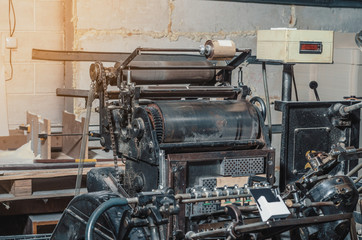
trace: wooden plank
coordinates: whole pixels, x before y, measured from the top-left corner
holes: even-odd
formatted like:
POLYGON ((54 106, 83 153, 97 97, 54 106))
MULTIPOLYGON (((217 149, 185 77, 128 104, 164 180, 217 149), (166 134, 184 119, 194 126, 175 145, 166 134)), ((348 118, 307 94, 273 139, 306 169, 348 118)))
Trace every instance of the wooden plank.
POLYGON ((224 187, 225 185, 228 186, 234 186, 236 184, 240 187, 246 185, 249 177, 247 176, 243 176, 245 177, 221 177, 217 178, 217 187, 224 187))
MULTIPOLYGON (((0 181, 7 180, 30 179, 33 178, 50 178, 55 177, 72 176, 77 175, 78 171, 77 169, 66 169, 66 171, 63 170, 65 169, 59 170, 54 170, 48 169, 50 170, 38 170, 26 171, 6 172, 2 172, 5 174, 2 176, 0 176, 0 181)), ((93 168, 85 168, 83 173, 84 175, 93 168)))
POLYGON ((10 136, 17 135, 24 135, 24 130, 16 129, 11 129, 10 131, 9 129, 9 134, 10 136))
MULTIPOLYGON (((33 195, 27 196, 15 196, 11 195, 3 196, 0 195, 0 202, 18 201, 23 200, 41 199, 56 198, 72 197, 76 194, 74 194, 74 189, 69 189, 65 190, 58 190, 49 192, 48 190, 45 194, 42 194, 42 192, 34 192, 33 195)), ((81 190, 81 194, 86 193, 87 193, 87 189, 86 188, 82 188, 81 190)))
MULTIPOLYGON (((40 151, 41 157, 41 158, 46 159, 51 158, 51 142, 52 138, 50 137, 48 137, 44 139, 40 139, 41 149, 41 153, 40 151)), ((52 134, 51 133, 51 121, 47 119, 45 119, 41 122, 40 123, 40 133, 44 133, 48 135, 52 134)))
POLYGON ((15 135, 11 136, 4 136, 0 137, 0 150, 14 150, 20 147, 26 143, 27 141, 27 136, 23 135, 15 135))
MULTIPOLYGON (((93 62, 97 61, 108 62, 116 62, 118 61, 123 62, 129 57, 130 53, 120 52, 98 52, 76 51, 60 51, 50 50, 36 49, 32 49, 32 59, 40 60, 63 61, 89 61, 93 62)), ((137 57, 137 61, 205 61, 205 57, 195 54, 174 54, 170 53, 166 54, 148 53, 143 53, 137 57)))
MULTIPOLYGON (((50 169, 44 170, 39 170, 17 171, 11 171, 13 172, 4 171, 2 176, 0 176, 0 181, 7 180, 27 179, 38 178, 47 178, 58 177, 69 176, 73 176, 78 174, 78 170, 79 169, 76 168, 72 169, 60 169, 54 170, 50 169)), ((111 167, 115 166, 111 163, 107 163, 103 164, 97 164, 96 167, 111 167)), ((86 175, 92 168, 84 168, 83 175, 86 175)), ((124 167, 120 165, 119 165, 119 167, 124 167)))
MULTIPOLYGON (((81 143, 82 136, 63 136, 63 144, 62 151, 67 155, 73 158, 79 158, 80 155, 81 143)), ((81 122, 77 120, 76 121, 75 115, 64 111, 63 114, 63 134, 76 133, 81 133, 83 132, 83 128, 85 121, 83 117, 81 122)), ((87 149, 85 155, 85 159, 88 159, 88 142, 87 140, 87 145, 85 149, 87 149)))
POLYGON ((6 204, 11 208, 7 209, 0 202, 0 216, 5 216, 15 215, 40 214, 47 213, 62 212, 67 206, 71 199, 72 200, 73 196, 68 196, 64 197, 47 198, 47 201, 43 201, 43 199, 22 199, 24 200, 19 199, 15 201, 5 202, 7 201, 0 201, 6 204))
POLYGON ((63 140, 62 136, 51 136, 51 147, 54 148, 62 148, 63 140))
MULTIPOLYGON (((218 177, 217 180, 217 187, 224 187, 225 185, 228 186, 234 186, 236 183, 239 187, 243 187, 243 186, 248 183, 249 176, 243 176, 239 177, 218 177)), ((260 174, 255 176, 266 177, 266 175, 264 174, 260 174)))
POLYGON ((56 90, 56 94, 57 96, 72 97, 88 98, 88 94, 89 90, 74 89, 58 88, 56 90))
POLYGON ((11 191, 10 193, 14 195, 15 197, 28 196, 32 195, 32 183, 31 179, 27 179, 23 180, 16 180, 14 181, 12 186, 11 191))
POLYGON ((35 156, 37 156, 40 152, 38 148, 39 145, 40 147, 38 135, 39 133, 39 126, 40 116, 34 114, 29 112, 27 112, 27 123, 30 127, 30 134, 26 135, 28 136, 27 140, 30 141, 31 141, 31 148, 33 151, 35 156))

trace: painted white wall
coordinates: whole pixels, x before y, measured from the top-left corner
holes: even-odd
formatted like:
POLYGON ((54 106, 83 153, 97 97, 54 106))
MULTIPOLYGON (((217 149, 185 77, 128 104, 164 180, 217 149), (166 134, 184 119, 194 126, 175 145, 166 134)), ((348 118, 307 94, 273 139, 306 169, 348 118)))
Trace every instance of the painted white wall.
MULTIPOLYGON (((64 0, 18 0, 13 1, 16 14, 16 29, 14 35, 17 39, 18 43, 18 48, 12 51, 12 59, 14 71, 13 79, 6 82, 7 93, 6 97, 8 112, 8 121, 10 129, 15 129, 20 125, 26 123, 26 111, 30 111, 39 114, 55 123, 61 123, 61 118, 64 107, 64 99, 55 95, 56 88, 64 86, 64 63, 62 62, 32 60, 32 49, 35 48, 57 50, 64 50, 64 0)), ((8 7, 9 1, 5 0, 0 0, 0 7, 2 11, 0 15, 1 51, 4 55, 5 70, 5 78, 10 78, 9 50, 5 48, 5 37, 9 37, 8 7)), ((4 116, 2 111, 0 115, 4 116)), ((0 100, 2 104, 4 100, 0 100)))

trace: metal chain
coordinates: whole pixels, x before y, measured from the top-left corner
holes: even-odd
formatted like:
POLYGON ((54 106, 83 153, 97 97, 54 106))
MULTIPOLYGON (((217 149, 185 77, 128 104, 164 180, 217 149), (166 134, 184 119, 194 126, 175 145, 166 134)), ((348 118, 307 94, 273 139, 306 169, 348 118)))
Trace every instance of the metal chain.
POLYGON ((103 67, 102 63, 99 63, 100 65, 101 72, 100 79, 103 85, 104 99, 104 103, 106 108, 106 112, 109 130, 109 132, 111 139, 111 144, 113 155, 114 162, 114 166, 116 173, 116 177, 117 185, 118 189, 120 185, 120 177, 118 163, 118 159, 116 145, 115 139, 113 126, 112 122, 111 111, 109 107, 109 96, 107 90, 106 74, 103 67))

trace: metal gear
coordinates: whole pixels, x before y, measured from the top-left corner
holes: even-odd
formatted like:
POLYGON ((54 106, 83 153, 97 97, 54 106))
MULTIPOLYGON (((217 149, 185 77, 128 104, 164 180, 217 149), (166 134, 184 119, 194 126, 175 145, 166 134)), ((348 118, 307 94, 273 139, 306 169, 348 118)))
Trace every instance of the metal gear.
POLYGON ((160 110, 158 109, 157 105, 149 105, 146 109, 146 110, 148 113, 152 123, 154 129, 156 133, 158 143, 160 143, 163 141, 164 135, 164 131, 163 120, 161 116, 160 110))

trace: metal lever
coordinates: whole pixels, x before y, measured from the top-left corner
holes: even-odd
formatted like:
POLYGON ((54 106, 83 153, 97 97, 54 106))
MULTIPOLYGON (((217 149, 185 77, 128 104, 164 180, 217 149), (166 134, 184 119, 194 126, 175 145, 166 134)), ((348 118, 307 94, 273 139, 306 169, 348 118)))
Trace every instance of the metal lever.
POLYGON ((318 84, 316 81, 312 81, 309 83, 309 87, 312 89, 313 89, 315 96, 317 101, 321 101, 320 100, 317 90, 318 84))

